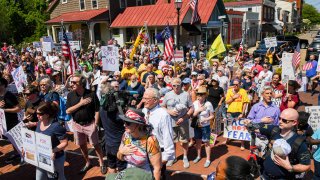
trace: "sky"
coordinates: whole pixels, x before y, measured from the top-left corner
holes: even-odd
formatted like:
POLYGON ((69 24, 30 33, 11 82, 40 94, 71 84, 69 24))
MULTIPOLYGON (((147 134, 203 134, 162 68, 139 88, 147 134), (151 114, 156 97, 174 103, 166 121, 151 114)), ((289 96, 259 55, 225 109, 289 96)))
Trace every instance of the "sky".
POLYGON ((319 13, 320 11, 320 4, 319 0, 305 0, 305 2, 309 4, 314 6, 318 11, 319 13))

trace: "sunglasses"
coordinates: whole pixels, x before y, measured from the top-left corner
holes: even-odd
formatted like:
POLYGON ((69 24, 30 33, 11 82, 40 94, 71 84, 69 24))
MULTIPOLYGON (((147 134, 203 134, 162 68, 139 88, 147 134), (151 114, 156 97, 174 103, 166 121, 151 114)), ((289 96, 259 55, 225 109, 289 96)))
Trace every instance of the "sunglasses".
POLYGON ((24 93, 24 95, 29 96, 33 93, 24 93))
POLYGON ((71 84, 77 84, 79 82, 75 81, 70 81, 71 84))
POLYGON ((212 66, 216 66, 218 65, 214 65, 212 66))
POLYGON ((200 96, 204 96, 206 94, 204 93, 198 93, 195 95, 200 96))
POLYGON ((283 123, 288 124, 289 122, 293 122, 295 120, 288 120, 280 117, 280 119, 283 123))
POLYGON ((124 63, 124 65, 131 65, 128 63, 124 63))
POLYGON ((263 66, 263 68, 269 68, 267 66, 263 66))
POLYGON ((180 87, 182 85, 171 85, 174 87, 180 87))
POLYGON ((235 86, 239 86, 239 84, 232 84, 235 86))
POLYGON ((44 115, 44 113, 36 112, 37 115, 42 116, 44 115))
POLYGON ((165 78, 158 78, 158 80, 163 80, 165 78))

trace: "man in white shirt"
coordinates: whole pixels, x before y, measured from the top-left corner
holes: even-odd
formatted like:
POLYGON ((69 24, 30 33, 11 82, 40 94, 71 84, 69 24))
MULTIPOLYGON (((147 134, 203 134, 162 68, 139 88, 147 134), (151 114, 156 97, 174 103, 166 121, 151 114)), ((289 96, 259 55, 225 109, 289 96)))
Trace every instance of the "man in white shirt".
POLYGON ((220 66, 217 70, 217 74, 216 74, 211 78, 217 79, 219 82, 219 86, 224 90, 225 94, 228 89, 229 83, 229 78, 223 74, 225 74, 224 68, 220 66))
POLYGON ((228 52, 228 56, 225 57, 223 61, 225 62, 227 67, 229 68, 231 75, 232 77, 233 73, 233 68, 235 64, 235 57, 233 57, 233 53, 234 52, 230 51, 228 52))
POLYGON ((166 109, 160 107, 159 103, 160 95, 158 90, 154 88, 147 88, 143 96, 144 105, 144 109, 142 110, 148 123, 149 124, 153 127, 152 132, 156 137, 159 143, 161 150, 162 162, 162 166, 161 173, 162 179, 166 179, 164 177, 166 168, 166 164, 168 160, 174 160, 175 158, 175 149, 173 139, 173 130, 172 125, 171 118, 169 114, 166 109))

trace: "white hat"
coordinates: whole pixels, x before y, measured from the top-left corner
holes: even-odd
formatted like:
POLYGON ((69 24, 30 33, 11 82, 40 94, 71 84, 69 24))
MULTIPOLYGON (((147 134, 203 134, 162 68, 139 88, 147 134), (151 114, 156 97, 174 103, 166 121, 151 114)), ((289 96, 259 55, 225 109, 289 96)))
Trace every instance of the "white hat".
POLYGON ((290 154, 291 150, 291 146, 287 143, 287 141, 283 139, 278 139, 274 141, 271 154, 271 159, 274 160, 274 156, 275 154, 283 158, 290 154))
POLYGON ((194 71, 190 74, 193 75, 197 75, 198 73, 194 71))

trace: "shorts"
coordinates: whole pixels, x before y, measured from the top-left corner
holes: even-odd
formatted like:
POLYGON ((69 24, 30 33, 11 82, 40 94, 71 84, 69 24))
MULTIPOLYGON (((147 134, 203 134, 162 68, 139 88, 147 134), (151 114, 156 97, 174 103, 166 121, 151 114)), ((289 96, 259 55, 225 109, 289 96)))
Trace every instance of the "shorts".
POLYGON ((98 132, 94 122, 93 120, 91 123, 85 125, 81 125, 75 122, 74 121, 72 125, 74 132, 74 137, 76 144, 80 146, 83 145, 87 144, 87 138, 89 139, 89 143, 94 146, 98 144, 99 143, 98 132))
POLYGON ((189 123, 182 122, 184 123, 179 126, 173 127, 173 138, 174 142, 188 143, 190 137, 189 136, 189 123))
POLYGON ((210 138, 210 132, 211 134, 210 126, 207 126, 203 127, 198 127, 194 128, 194 134, 195 134, 194 138, 197 140, 202 140, 204 142, 209 142, 210 138))
POLYGON ((121 171, 125 169, 126 169, 127 164, 126 161, 122 161, 117 158, 117 156, 111 153, 108 153, 106 154, 107 158, 107 166, 112 169, 118 169, 116 170, 121 171))

